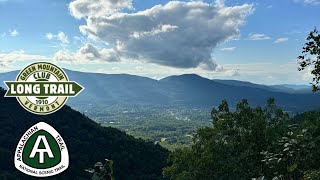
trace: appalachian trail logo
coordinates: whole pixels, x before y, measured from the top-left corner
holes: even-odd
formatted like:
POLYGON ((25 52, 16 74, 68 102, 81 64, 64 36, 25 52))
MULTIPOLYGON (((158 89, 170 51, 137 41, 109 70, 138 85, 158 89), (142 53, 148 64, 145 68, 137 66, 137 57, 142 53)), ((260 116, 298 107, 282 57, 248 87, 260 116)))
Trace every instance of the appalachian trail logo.
POLYGON ((69 80, 66 74, 63 69, 53 64, 46 62, 38 62, 29 65, 20 72, 16 78, 16 81, 5 81, 4 83, 7 85, 8 89, 4 97, 16 97, 21 106, 30 112, 35 114, 42 115, 46 115, 55 112, 63 107, 69 97, 74 97, 78 94, 84 89, 81 85, 76 82, 69 80))
POLYGON ((64 171, 68 168, 69 164, 69 157, 67 147, 63 139, 60 135, 54 128, 47 124, 43 122, 39 122, 27 130, 21 138, 16 149, 15 154, 14 160, 15 166, 18 170, 28 175, 36 177, 47 177, 56 175, 64 171))

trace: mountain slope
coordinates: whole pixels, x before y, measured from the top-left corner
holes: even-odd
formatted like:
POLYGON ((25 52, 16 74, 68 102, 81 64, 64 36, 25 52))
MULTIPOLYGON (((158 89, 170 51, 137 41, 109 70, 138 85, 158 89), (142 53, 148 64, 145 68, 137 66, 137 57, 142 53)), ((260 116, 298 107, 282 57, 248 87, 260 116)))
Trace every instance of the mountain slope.
POLYGON ((166 88, 170 92, 173 99, 181 104, 198 105, 204 105, 208 106, 213 105, 217 105, 221 100, 226 99, 233 106, 242 99, 248 99, 252 105, 264 105, 265 101, 270 97, 274 97, 279 105, 281 107, 287 110, 298 111, 304 110, 316 107, 319 107, 318 100, 320 100, 320 94, 315 94, 309 93, 303 94, 299 93, 299 94, 283 92, 277 92, 269 90, 266 88, 260 88, 264 85, 256 85, 251 83, 250 82, 251 86, 245 85, 240 86, 237 80, 234 86, 229 80, 223 81, 219 81, 211 80, 192 74, 186 74, 188 75, 172 76, 168 77, 161 80, 160 81, 166 88))
POLYGON ((294 92, 294 89, 293 89, 279 85, 269 86, 260 84, 256 84, 249 82, 243 81, 231 80, 227 80, 213 79, 213 81, 228 85, 238 86, 247 87, 262 89, 274 92, 294 92))
POLYGON ((86 92, 80 94, 80 98, 82 98, 81 95, 83 96, 87 95, 99 102, 104 102, 110 104, 133 104, 165 104, 169 102, 169 100, 157 80, 154 80, 149 78, 132 75, 124 74, 109 74, 89 73, 85 73, 67 70, 66 71, 70 79, 78 82, 86 88, 85 90, 86 92))
MULTIPOLYGON (((125 74, 109 74, 87 73, 66 70, 70 80, 76 81, 83 85, 86 89, 76 98, 70 98, 68 104, 74 107, 88 107, 88 106, 101 108, 107 105, 133 106, 140 105, 152 105, 188 106, 200 106, 211 107, 220 103, 222 99, 227 99, 231 107, 235 107, 235 104, 240 100, 245 98, 254 105, 264 105, 267 98, 274 97, 281 108, 291 111, 303 111, 319 107, 320 94, 311 93, 311 91, 302 91, 280 86, 268 86, 233 80, 210 80, 194 74, 190 74, 175 76, 170 76, 159 81, 149 78, 125 74)), ((8 80, 18 73, 18 71, 0 74, 0 80, 8 80)))
POLYGON ((50 179, 90 179, 90 175, 85 172, 84 169, 92 167, 95 162, 102 161, 106 158, 114 160, 115 179, 147 179, 161 179, 162 167, 166 166, 167 151, 161 147, 152 143, 148 143, 140 139, 136 139, 116 129, 109 127, 102 127, 80 113, 71 109, 70 107, 65 106, 60 110, 53 114, 45 116, 40 116, 34 115, 24 110, 18 103, 15 98, 4 98, 4 91, 0 90, 0 158, 0 179, 33 179, 15 170, 13 162, 14 152, 18 142, 23 133, 30 127, 40 121, 46 122, 53 126, 63 137, 69 150, 70 160, 70 166, 68 170, 50 179))

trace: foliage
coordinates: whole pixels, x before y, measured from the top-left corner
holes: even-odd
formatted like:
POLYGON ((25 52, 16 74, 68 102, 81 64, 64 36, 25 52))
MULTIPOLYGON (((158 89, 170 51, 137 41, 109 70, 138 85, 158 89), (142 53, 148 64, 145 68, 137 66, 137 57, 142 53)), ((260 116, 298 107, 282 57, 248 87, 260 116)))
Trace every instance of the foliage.
POLYGON ((315 28, 314 30, 310 32, 307 38, 307 42, 306 42, 304 47, 303 48, 302 55, 298 57, 300 67, 297 69, 300 71, 306 69, 307 67, 312 69, 310 73, 314 76, 312 81, 313 91, 317 91, 319 90, 320 74, 320 35, 317 29, 315 28))
POLYGON ((203 127, 210 126, 211 122, 210 117, 210 108, 196 107, 187 107, 161 106, 144 106, 140 105, 130 106, 120 106, 115 105, 113 106, 108 106, 89 108, 84 107, 82 108, 78 108, 79 111, 86 111, 86 114, 94 120, 104 126, 110 126, 121 130, 137 138, 141 138, 145 140, 162 146, 170 150, 173 150, 179 147, 187 147, 191 145, 193 135, 199 128, 203 127))
POLYGON ((304 177, 314 176, 320 168, 319 160, 320 136, 320 127, 319 112, 314 112, 301 114, 291 120, 287 113, 278 108, 275 104, 274 99, 269 99, 265 108, 257 107, 252 109, 246 100, 239 102, 235 111, 230 111, 227 101, 223 101, 219 107, 212 110, 212 127, 201 128, 194 137, 194 145, 190 148, 178 149, 169 155, 169 161, 172 165, 164 168, 163 174, 165 178, 172 179, 250 179, 254 178, 263 179, 300 179, 304 177))
POLYGON ((86 169, 85 171, 89 172, 89 173, 93 174, 92 177, 93 180, 105 180, 109 179, 111 180, 115 180, 114 175, 113 165, 113 161, 111 160, 105 159, 105 163, 104 166, 101 162, 97 162, 94 167, 94 169, 86 169))
POLYGON ((32 114, 24 110, 14 98, 4 98, 4 91, 0 91, 0 163, 0 178, 5 180, 10 179, 32 179, 31 177, 17 171, 14 166, 14 154, 18 141, 25 131, 37 122, 42 121, 51 125, 63 136, 69 151, 70 161, 70 165, 68 169, 62 173, 49 179, 75 179, 80 180, 85 179, 89 179, 90 175, 83 170, 90 165, 106 157, 114 160, 114 173, 115 179, 124 179, 128 180, 139 179, 153 180, 162 179, 162 167, 166 166, 166 160, 169 152, 160 146, 150 142, 146 142, 141 139, 136 139, 119 130, 109 127, 103 127, 78 112, 73 110, 69 107, 65 106, 57 112, 46 116, 40 116, 32 114))
POLYGON ((315 180, 320 179, 320 171, 307 171, 303 177, 302 179, 305 180, 315 180))

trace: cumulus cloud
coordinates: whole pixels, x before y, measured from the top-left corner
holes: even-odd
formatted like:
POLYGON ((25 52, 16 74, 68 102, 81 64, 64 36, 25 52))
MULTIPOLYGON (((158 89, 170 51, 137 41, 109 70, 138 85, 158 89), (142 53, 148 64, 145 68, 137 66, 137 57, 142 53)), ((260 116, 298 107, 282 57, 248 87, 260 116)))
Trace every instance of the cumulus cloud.
POLYGON ((281 43, 285 42, 289 40, 289 38, 279 38, 275 40, 274 43, 281 43))
MULTIPOLYGON (((86 20, 87 24, 80 27, 81 32, 93 40, 105 42, 113 46, 118 56, 122 59, 134 59, 150 63, 179 68, 191 68, 200 67, 207 70, 215 70, 217 66, 211 55, 214 48, 220 43, 231 38, 239 35, 240 28, 245 22, 247 16, 253 12, 253 6, 249 4, 244 4, 240 6, 227 7, 220 1, 214 5, 198 1, 185 2, 175 1, 171 1, 164 5, 158 5, 149 9, 135 13, 116 13, 111 15, 100 13, 96 14, 92 13, 83 13, 88 16, 86 20)), ((70 11, 73 12, 81 11, 74 9, 70 11)), ((76 8, 74 5, 70 4, 71 8, 76 8)))
POLYGON ((47 39, 51 40, 55 40, 59 41, 63 44, 68 44, 69 42, 68 37, 64 32, 60 32, 57 34, 47 33, 46 36, 47 39))
POLYGON ((48 60, 49 58, 45 56, 39 55, 34 55, 25 53, 25 51, 21 50, 17 51, 13 51, 8 53, 0 53, 0 66, 8 66, 12 63, 17 61, 34 60, 48 60))
POLYGON ((264 34, 260 34, 252 33, 250 34, 249 35, 249 40, 255 40, 253 41, 261 40, 265 40, 272 39, 270 37, 264 34))
POLYGON ((132 2, 132 0, 94 0, 96 1, 88 0, 75 0, 69 4, 69 8, 71 15, 78 19, 80 19, 84 17, 93 16, 91 15, 97 16, 106 15, 110 15, 120 11, 124 9, 133 9, 132 2))
POLYGON ((19 32, 15 29, 13 30, 9 30, 10 35, 13 37, 15 37, 19 35, 19 32))
POLYGON ((235 50, 237 48, 235 47, 225 47, 227 48, 223 48, 219 49, 222 51, 226 51, 230 52, 235 50))
POLYGON ((84 63, 82 64, 91 63, 101 63, 112 62, 116 62, 120 61, 115 50, 111 49, 107 49, 103 48, 104 49, 99 49, 95 47, 91 44, 86 44, 84 47, 80 48, 77 52, 73 53, 66 50, 61 50, 56 53, 52 59, 56 62, 69 63, 71 64, 75 63, 79 64, 84 63))

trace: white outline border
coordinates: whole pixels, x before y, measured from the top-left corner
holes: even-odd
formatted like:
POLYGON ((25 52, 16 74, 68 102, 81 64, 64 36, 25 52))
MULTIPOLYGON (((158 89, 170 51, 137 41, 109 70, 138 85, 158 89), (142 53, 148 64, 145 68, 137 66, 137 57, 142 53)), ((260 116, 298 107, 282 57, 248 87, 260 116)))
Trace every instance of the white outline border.
POLYGON ((14 161, 15 167, 20 171, 25 174, 36 177, 48 177, 56 175, 61 173, 66 170, 69 166, 69 155, 67 147, 65 142, 61 136, 53 127, 48 124, 44 122, 40 122, 36 124, 35 124, 24 133, 19 141, 18 145, 15 152, 14 161), (55 166, 50 168, 45 169, 41 169, 41 170, 31 167, 27 165, 22 161, 18 161, 17 159, 18 159, 17 155, 18 149, 20 143, 25 144, 21 141, 26 139, 23 138, 27 132, 35 128, 33 127, 37 127, 39 132, 39 130, 44 130, 51 134, 55 139, 59 135, 66 148, 61 151, 61 162, 55 166), (53 173, 49 174, 35 174, 22 169, 19 167, 20 165, 24 166, 24 167, 29 169, 32 171, 37 171, 35 172, 44 171, 49 171, 53 170, 53 173), (64 167, 58 171, 55 171, 55 168, 58 168, 62 166, 63 165, 64 167))

